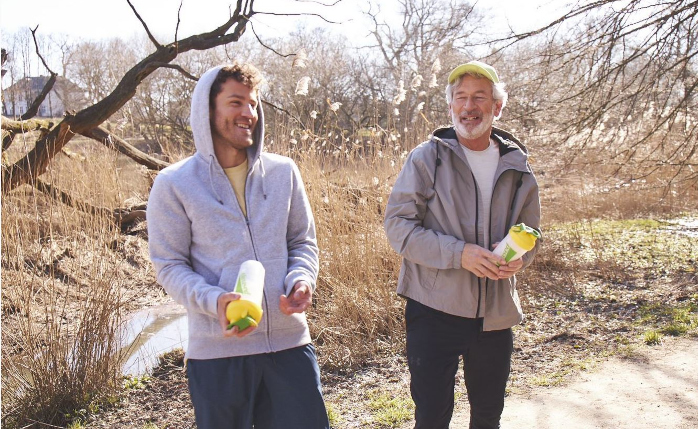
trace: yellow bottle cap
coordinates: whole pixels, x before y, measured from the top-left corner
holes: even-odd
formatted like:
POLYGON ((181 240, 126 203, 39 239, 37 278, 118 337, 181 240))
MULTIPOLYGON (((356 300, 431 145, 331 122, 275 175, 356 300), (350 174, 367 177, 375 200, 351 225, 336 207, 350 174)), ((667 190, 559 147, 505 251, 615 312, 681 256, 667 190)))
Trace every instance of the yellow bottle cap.
POLYGON ((527 251, 531 250, 535 245, 537 239, 541 237, 540 233, 536 229, 529 227, 522 223, 511 227, 509 233, 514 242, 520 247, 527 251))

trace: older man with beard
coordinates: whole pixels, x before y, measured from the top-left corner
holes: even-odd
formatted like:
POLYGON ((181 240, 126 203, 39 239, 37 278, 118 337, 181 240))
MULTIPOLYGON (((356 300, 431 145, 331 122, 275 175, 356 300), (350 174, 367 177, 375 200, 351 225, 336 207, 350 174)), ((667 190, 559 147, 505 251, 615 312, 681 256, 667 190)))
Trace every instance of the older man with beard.
POLYGON ((416 429, 448 428, 453 411, 455 378, 460 358, 463 358, 465 380, 471 411, 470 429, 498 428, 503 406, 513 347, 512 327, 524 320, 515 283, 515 274, 531 263, 539 244, 521 259, 507 263, 491 251, 505 236, 512 225, 520 223, 540 229, 540 202, 537 182, 529 165, 526 147, 508 132, 493 127, 493 122, 500 117, 508 96, 493 66, 477 61, 472 61, 457 67, 449 74, 446 95, 453 126, 436 130, 430 138, 411 152, 394 186, 386 208, 385 229, 391 245, 403 258, 398 280, 398 294, 406 299, 405 314, 408 364, 411 376, 411 391, 415 406, 416 429))

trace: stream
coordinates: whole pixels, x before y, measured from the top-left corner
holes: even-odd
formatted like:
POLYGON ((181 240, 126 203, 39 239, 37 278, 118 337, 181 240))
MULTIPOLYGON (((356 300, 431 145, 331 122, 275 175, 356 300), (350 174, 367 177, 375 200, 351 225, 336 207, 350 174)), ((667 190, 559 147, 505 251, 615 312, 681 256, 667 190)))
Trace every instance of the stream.
POLYGON ((122 373, 132 375, 143 375, 151 372, 158 363, 159 356, 177 348, 187 349, 188 328, 186 310, 178 304, 171 302, 142 310, 134 314, 127 322, 124 331, 124 337, 122 341, 122 349, 126 351, 126 357, 122 373))

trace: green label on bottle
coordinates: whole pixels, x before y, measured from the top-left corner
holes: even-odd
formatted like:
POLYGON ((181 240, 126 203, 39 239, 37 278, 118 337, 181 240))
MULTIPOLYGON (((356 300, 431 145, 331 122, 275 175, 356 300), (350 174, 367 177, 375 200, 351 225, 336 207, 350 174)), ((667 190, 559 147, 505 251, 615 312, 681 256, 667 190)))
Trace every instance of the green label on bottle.
POLYGON ((238 277, 237 282, 235 288, 235 292, 245 295, 249 295, 250 293, 247 283, 246 278, 246 273, 242 272, 238 274, 238 277))
POLYGON ((507 244, 505 247, 503 254, 503 257, 507 263, 518 253, 507 244))

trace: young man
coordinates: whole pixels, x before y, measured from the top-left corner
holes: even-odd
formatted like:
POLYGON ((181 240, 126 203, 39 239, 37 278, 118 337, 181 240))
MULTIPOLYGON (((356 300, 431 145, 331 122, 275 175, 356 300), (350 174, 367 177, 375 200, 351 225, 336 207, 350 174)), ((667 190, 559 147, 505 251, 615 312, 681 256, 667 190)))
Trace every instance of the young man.
POLYGON ((194 155, 165 169, 157 176, 150 194, 147 213, 150 252, 159 282, 175 301, 186 307, 189 320, 189 341, 186 353, 189 387, 198 428, 328 428, 329 424, 321 392, 318 364, 304 313, 311 303, 319 266, 314 221, 298 168, 289 158, 263 152, 264 124, 259 94, 262 77, 258 69, 246 64, 212 68, 202 76, 194 90, 191 107, 191 124, 197 151, 194 155), (265 269, 263 316, 259 326, 239 331, 237 326, 228 330, 225 310, 229 302, 241 298, 233 291, 240 266, 246 260, 259 260, 265 269))
POLYGON ((416 406, 415 416, 417 429, 448 428, 453 409, 455 377, 460 357, 463 358, 466 385, 471 409, 470 429, 499 428, 513 345, 512 327, 523 319, 516 288, 515 274, 531 263, 537 249, 528 252, 522 259, 508 263, 490 251, 507 233, 510 226, 520 222, 539 229, 540 208, 537 182, 528 164, 526 150, 513 136, 492 126, 505 106, 507 95, 494 68, 476 60, 455 68, 449 75, 446 96, 454 126, 436 130, 431 138, 412 151, 395 183, 386 208, 385 229, 392 246, 403 258, 398 284, 398 293, 407 299, 405 311, 408 364, 411 376, 411 393, 416 406))

